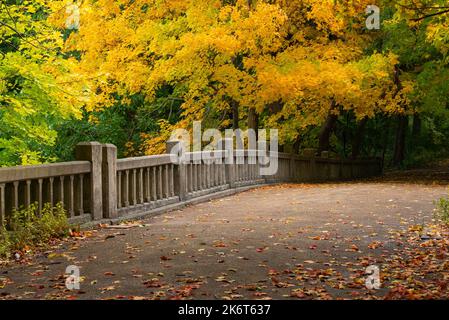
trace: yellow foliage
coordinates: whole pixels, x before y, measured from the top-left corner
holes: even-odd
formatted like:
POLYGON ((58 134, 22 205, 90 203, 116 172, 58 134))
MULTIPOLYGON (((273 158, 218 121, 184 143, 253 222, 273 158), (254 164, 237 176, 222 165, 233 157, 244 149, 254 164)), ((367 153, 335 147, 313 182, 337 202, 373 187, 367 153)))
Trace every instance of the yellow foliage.
MULTIPOLYGON (((378 54, 366 58, 362 53, 371 37, 363 31, 366 6, 379 3, 372 0, 355 0, 351 1, 319 0, 236 1, 233 5, 216 0, 195 1, 143 0, 131 1, 92 0, 82 2, 80 30, 71 34, 65 50, 77 50, 83 53, 79 66, 80 72, 89 75, 91 91, 97 93, 88 102, 88 110, 106 107, 114 103, 115 94, 123 95, 143 93, 148 101, 154 101, 159 88, 170 84, 182 100, 183 120, 176 125, 188 127, 192 120, 202 119, 207 108, 212 107, 221 112, 230 112, 230 101, 236 102, 244 114, 249 107, 262 114, 270 103, 281 102, 283 107, 280 113, 271 114, 267 124, 289 132, 287 136, 298 134, 297 129, 320 124, 330 111, 331 100, 347 110, 353 109, 358 118, 371 117, 378 112, 398 112, 402 111, 404 93, 393 97, 387 94, 394 86, 392 79, 393 68, 397 61, 393 56, 378 54), (291 126, 293 120, 298 124, 291 126)), ((159 136, 144 136, 148 141, 144 148, 150 153, 159 152, 169 126, 163 124, 159 136)), ((62 20, 55 14, 54 21, 62 20)), ((223 123, 229 123, 229 119, 224 118, 223 123)))

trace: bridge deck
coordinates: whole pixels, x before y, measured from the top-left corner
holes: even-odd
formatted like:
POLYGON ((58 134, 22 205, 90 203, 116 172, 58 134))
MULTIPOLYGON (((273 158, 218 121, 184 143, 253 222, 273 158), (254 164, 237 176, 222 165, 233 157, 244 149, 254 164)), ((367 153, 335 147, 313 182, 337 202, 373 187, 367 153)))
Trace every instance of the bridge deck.
MULTIPOLYGON (((51 254, 38 256, 26 265, 2 267, 0 277, 6 285, 0 291, 4 298, 66 298, 70 296, 82 299, 123 298, 141 297, 166 299, 172 297, 203 299, 226 298, 274 298, 281 299, 290 298, 367 297, 363 273, 367 265, 390 266, 388 272, 391 278, 407 271, 395 259, 389 260, 393 253, 403 260, 409 252, 407 247, 416 248, 421 242, 406 241, 413 234, 414 226, 432 220, 434 206, 432 201, 446 194, 445 186, 401 184, 377 182, 306 185, 285 185, 265 187, 190 207, 145 220, 140 226, 128 229, 102 229, 85 239, 66 242, 51 254), (68 264, 80 266, 83 279, 80 292, 66 292, 63 275, 68 264), (404 231, 404 237, 392 230, 404 231)), ((389 291, 384 288, 372 294, 381 297, 389 291)), ((438 272, 432 276, 438 280, 442 275, 438 272)), ((440 290, 447 298, 447 290, 440 290)))

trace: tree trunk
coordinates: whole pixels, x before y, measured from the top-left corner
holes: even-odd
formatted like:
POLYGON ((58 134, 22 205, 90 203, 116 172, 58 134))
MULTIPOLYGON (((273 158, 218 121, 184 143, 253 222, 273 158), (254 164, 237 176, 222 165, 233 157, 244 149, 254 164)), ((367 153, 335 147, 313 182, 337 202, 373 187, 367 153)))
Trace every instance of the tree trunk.
POLYGON ((282 111, 284 105, 282 101, 283 100, 279 100, 279 101, 274 102, 267 105, 269 110, 270 114, 276 114, 282 111))
POLYGON ((413 118, 412 137, 413 141, 416 143, 421 133, 422 121, 420 115, 421 114, 415 113, 413 118))
POLYGON ((405 148, 406 132, 408 125, 408 117, 404 115, 400 115, 397 119, 397 124, 395 144, 395 149, 393 159, 393 165, 396 166, 401 166, 405 158, 405 148))
POLYGON ((321 154, 322 151, 328 151, 330 147, 330 139, 331 133, 334 131, 338 118, 339 117, 331 112, 335 109, 336 105, 334 101, 332 101, 332 106, 331 104, 330 112, 327 118, 325 123, 321 129, 319 136, 319 143, 318 154, 321 154))
POLYGON ((233 129, 235 130, 239 129, 239 107, 237 102, 233 100, 231 102, 232 113, 233 125, 233 129))
POLYGON ((295 140, 294 144, 293 145, 293 153, 295 154, 299 154, 300 149, 301 145, 301 138, 299 135, 295 140))
POLYGON ((386 125, 383 131, 383 137, 382 156, 382 167, 384 167, 385 163, 385 159, 389 143, 390 131, 391 122, 390 120, 392 119, 387 118, 386 121, 386 125))
POLYGON ((367 122, 368 122, 368 118, 366 117, 359 121, 358 123, 356 131, 352 141, 352 151, 351 158, 353 159, 357 159, 360 154, 361 148, 363 142, 364 134, 367 122))
POLYGON ((248 112, 248 129, 253 129, 256 135, 256 138, 258 138, 258 114, 257 114, 255 109, 254 108, 250 108, 248 112))
MULTIPOLYGON (((408 117, 405 115, 399 115, 397 118, 397 127, 396 132, 395 145, 393 159, 393 166, 401 166, 405 158, 406 130, 408 126, 408 117)), ((402 88, 400 77, 400 69, 396 64, 394 75, 394 83, 396 84, 397 88, 395 95, 396 96, 402 88)))

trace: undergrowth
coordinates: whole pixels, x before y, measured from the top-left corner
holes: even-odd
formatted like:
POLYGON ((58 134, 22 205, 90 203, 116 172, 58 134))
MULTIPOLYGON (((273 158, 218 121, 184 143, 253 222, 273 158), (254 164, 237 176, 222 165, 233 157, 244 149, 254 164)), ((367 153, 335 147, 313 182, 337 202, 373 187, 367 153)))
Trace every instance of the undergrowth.
POLYGON ((436 214, 438 219, 439 219, 446 224, 449 224, 449 196, 447 197, 443 197, 436 201, 436 214))
POLYGON ((69 234, 69 225, 66 211, 60 203, 54 207, 47 203, 39 213, 36 203, 26 208, 14 211, 9 218, 4 226, 0 227, 0 257, 9 258, 12 253, 39 247, 46 247, 50 240, 62 238, 69 234))

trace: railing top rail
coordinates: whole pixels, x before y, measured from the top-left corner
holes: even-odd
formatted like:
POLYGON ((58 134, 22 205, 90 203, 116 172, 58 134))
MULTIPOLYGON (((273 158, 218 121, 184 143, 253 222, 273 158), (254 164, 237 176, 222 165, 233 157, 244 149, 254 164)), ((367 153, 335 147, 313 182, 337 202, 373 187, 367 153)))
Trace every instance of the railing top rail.
POLYGON ((288 153, 278 152, 278 156, 279 158, 288 159, 292 158, 293 154, 288 153))
POLYGON ((119 171, 135 169, 142 168, 157 166, 161 165, 170 164, 172 163, 171 159, 171 155, 167 154, 162 155, 147 156, 130 158, 120 159, 117 160, 117 170, 119 171))
POLYGON ((200 160, 200 159, 207 160, 211 160, 223 158, 227 155, 228 150, 215 150, 211 151, 206 151, 190 152, 186 152, 185 155, 185 160, 189 161, 200 160))
POLYGON ((17 181, 31 180, 62 176, 66 176, 73 175, 91 173, 91 163, 88 161, 74 161, 72 162, 68 162, 49 164, 26 166, 21 166, 0 168, 0 183, 5 183, 17 181))
MULTIPOLYGON (((333 163, 354 164, 375 164, 380 163, 380 160, 378 159, 360 159, 354 160, 348 159, 328 158, 322 158, 318 157, 314 159, 316 159, 316 162, 327 163, 333 163)), ((307 159, 310 160, 310 158, 307 159)))
MULTIPOLYGON (((253 149, 234 149, 234 156, 259 156, 259 153, 264 151, 253 149)), ((269 153, 269 152, 265 150, 265 153, 268 157, 269 153)), ((273 151, 272 154, 274 154, 273 151)))
POLYGON ((316 157, 305 156, 293 154, 283 153, 278 153, 279 157, 287 158, 291 158, 292 156, 295 160, 302 161, 311 161, 313 158, 316 162, 327 163, 333 163, 354 164, 375 164, 380 163, 381 159, 380 158, 376 158, 356 159, 357 160, 352 159, 330 158, 325 158, 316 156, 316 157))

